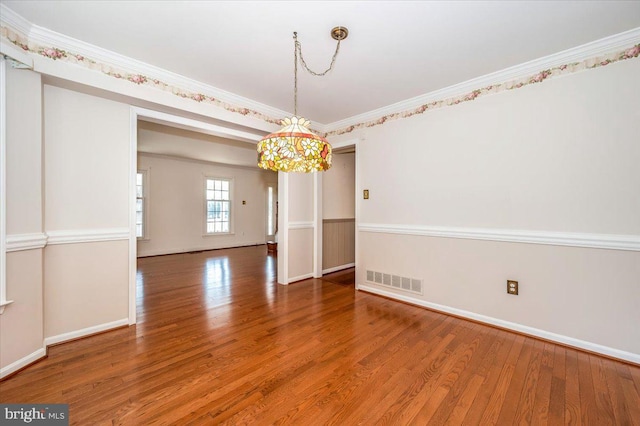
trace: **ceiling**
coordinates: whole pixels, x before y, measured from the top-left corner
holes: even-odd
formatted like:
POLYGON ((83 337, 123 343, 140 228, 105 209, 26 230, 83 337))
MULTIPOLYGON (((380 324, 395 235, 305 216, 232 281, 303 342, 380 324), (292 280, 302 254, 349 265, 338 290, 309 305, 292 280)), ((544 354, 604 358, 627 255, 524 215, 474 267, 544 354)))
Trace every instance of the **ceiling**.
POLYGON ((300 70, 298 113, 317 123, 328 124, 509 67, 640 26, 640 1, 372 1, 311 2, 241 1, 20 1, 2 0, 4 4, 32 23, 285 111, 293 111, 293 31, 297 31, 305 58, 312 69, 322 72, 328 65, 336 45, 328 33, 335 26, 346 26, 351 34, 342 44, 334 70, 324 78, 313 77, 300 70))

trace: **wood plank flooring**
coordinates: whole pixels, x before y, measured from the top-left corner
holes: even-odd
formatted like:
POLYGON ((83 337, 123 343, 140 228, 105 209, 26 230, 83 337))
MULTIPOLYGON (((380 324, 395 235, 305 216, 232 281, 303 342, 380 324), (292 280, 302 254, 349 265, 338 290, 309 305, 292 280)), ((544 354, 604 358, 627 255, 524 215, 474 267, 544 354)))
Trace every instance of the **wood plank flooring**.
POLYGON ((138 266, 138 325, 49 348, 49 357, 0 383, 0 402, 70 403, 70 424, 258 424, 341 425, 364 424, 504 425, 527 424, 640 425, 640 368, 354 290, 352 270, 286 286, 275 284, 276 258, 267 255, 265 246, 139 259, 138 266))

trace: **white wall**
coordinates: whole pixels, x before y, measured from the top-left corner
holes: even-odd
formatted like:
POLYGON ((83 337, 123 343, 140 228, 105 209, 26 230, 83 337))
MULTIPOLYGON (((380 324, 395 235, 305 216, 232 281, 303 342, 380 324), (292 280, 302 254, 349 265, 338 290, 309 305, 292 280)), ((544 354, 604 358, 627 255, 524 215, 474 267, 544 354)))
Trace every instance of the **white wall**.
MULTIPOLYGON (((266 240, 266 197, 268 183, 276 182, 277 174, 256 168, 236 167, 198 161, 140 153, 138 159, 138 169, 146 171, 148 183, 148 216, 146 240, 138 240, 138 256, 144 256, 260 244, 264 244, 266 240), (205 176, 232 179, 232 216, 234 233, 229 235, 205 235, 205 227, 204 182, 205 176)), ((155 137, 154 133, 140 132, 139 138, 155 137)), ((255 161, 255 150, 251 149, 252 157, 255 161)))
POLYGON ((322 173, 323 183, 322 182, 323 196, 323 219, 342 219, 355 217, 355 153, 344 153, 342 154, 333 154, 332 159, 332 167, 327 171, 322 173))
POLYGON ((315 235, 314 222, 314 195, 316 188, 314 182, 315 177, 314 173, 288 173, 278 172, 278 197, 280 209, 278 220, 279 235, 278 252, 278 283, 285 284, 314 276, 315 235))
POLYGON ((53 342, 64 336, 125 320, 128 316, 128 244, 124 241, 85 242, 97 234, 113 235, 113 239, 128 239, 121 236, 123 229, 128 236, 129 216, 129 166, 130 110, 127 105, 52 86, 44 85, 45 204, 45 228, 50 237, 49 245, 45 249, 45 338, 53 342), (56 244, 62 237, 67 237, 67 244, 56 244))
MULTIPOLYGON (((15 69, 6 66, 6 134, 7 138, 6 155, 6 170, 7 236, 8 242, 26 236, 43 238, 42 179, 42 87, 40 75, 32 71, 15 69)), ((0 377, 10 373, 44 355, 43 342, 43 283, 42 248, 32 248, 8 253, 6 259, 6 271, 7 299, 13 301, 0 317, 0 377)))
POLYGON ((464 229, 519 230, 527 233, 546 232, 592 234, 640 235, 640 90, 640 61, 630 60, 509 91, 375 127, 361 134, 365 140, 358 146, 360 162, 359 177, 362 187, 370 190, 370 200, 360 200, 360 229, 357 284, 428 304, 462 311, 535 329, 550 338, 552 333, 612 349, 608 352, 640 360, 640 332, 637 302, 640 298, 640 252, 611 250, 421 236, 427 228, 441 227, 454 232, 464 229), (424 294, 420 296, 366 282, 365 269, 424 279, 424 294), (520 280, 520 296, 506 295, 506 279, 520 280), (401 229, 402 235, 383 229, 391 224, 401 229))

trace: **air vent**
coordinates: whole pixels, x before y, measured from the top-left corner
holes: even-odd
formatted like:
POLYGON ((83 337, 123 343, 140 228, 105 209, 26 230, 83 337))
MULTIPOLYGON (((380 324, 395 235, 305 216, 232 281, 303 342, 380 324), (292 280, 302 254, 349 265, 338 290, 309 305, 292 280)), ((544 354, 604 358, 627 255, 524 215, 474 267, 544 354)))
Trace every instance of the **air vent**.
POLYGON ((422 280, 413 278, 390 274, 382 272, 367 270, 366 273, 366 281, 372 283, 379 284, 384 286, 391 287, 404 291, 423 295, 422 286, 422 280))

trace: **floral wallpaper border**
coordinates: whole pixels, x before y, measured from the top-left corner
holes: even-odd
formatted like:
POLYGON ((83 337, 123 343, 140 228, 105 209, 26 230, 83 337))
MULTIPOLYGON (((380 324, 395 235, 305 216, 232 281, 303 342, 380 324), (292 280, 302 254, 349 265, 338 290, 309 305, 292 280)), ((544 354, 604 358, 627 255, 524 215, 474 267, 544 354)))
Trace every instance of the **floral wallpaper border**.
POLYGON ((281 119, 276 119, 260 112, 246 108, 235 106, 214 97, 205 94, 193 92, 167 83, 149 76, 119 70, 107 64, 103 64, 79 54, 54 47, 44 46, 28 41, 26 37, 4 25, 0 27, 0 36, 27 52, 37 54, 47 58, 73 63, 100 72, 114 78, 126 80, 134 84, 150 86, 165 91, 170 92, 179 97, 192 100, 199 103, 206 102, 231 112, 237 113, 242 115, 260 119, 269 123, 280 124, 281 119))
MULTIPOLYGON (((558 66, 539 72, 531 76, 509 82, 492 85, 477 89, 465 94, 441 100, 430 102, 409 110, 385 115, 377 119, 355 124, 344 128, 322 133, 325 138, 349 133, 355 130, 377 126, 389 121, 411 117, 425 112, 474 100, 482 96, 520 88, 532 84, 541 82, 553 77, 604 66, 627 59, 640 57, 640 43, 628 48, 597 57, 558 66)), ((51 46, 44 46, 31 42, 23 35, 4 25, 0 29, 0 35, 13 44, 27 52, 40 55, 53 60, 58 60, 77 64, 102 73, 114 78, 126 80, 137 85, 144 85, 172 93, 179 97, 192 100, 199 103, 205 102, 235 113, 259 119, 274 124, 281 124, 282 120, 274 118, 254 110, 233 105, 209 95, 193 92, 145 75, 132 73, 117 69, 107 64, 103 64, 82 55, 51 46)))
POLYGON ((640 43, 629 48, 597 57, 558 66, 542 71, 534 75, 505 83, 497 84, 474 90, 466 94, 427 103, 413 109, 386 115, 374 120, 355 124, 344 128, 325 133, 324 137, 346 134, 358 129, 373 127, 392 120, 411 117, 425 112, 474 100, 481 96, 520 88, 532 84, 541 82, 549 78, 572 73, 583 70, 601 67, 624 60, 638 57, 640 53, 640 43))

